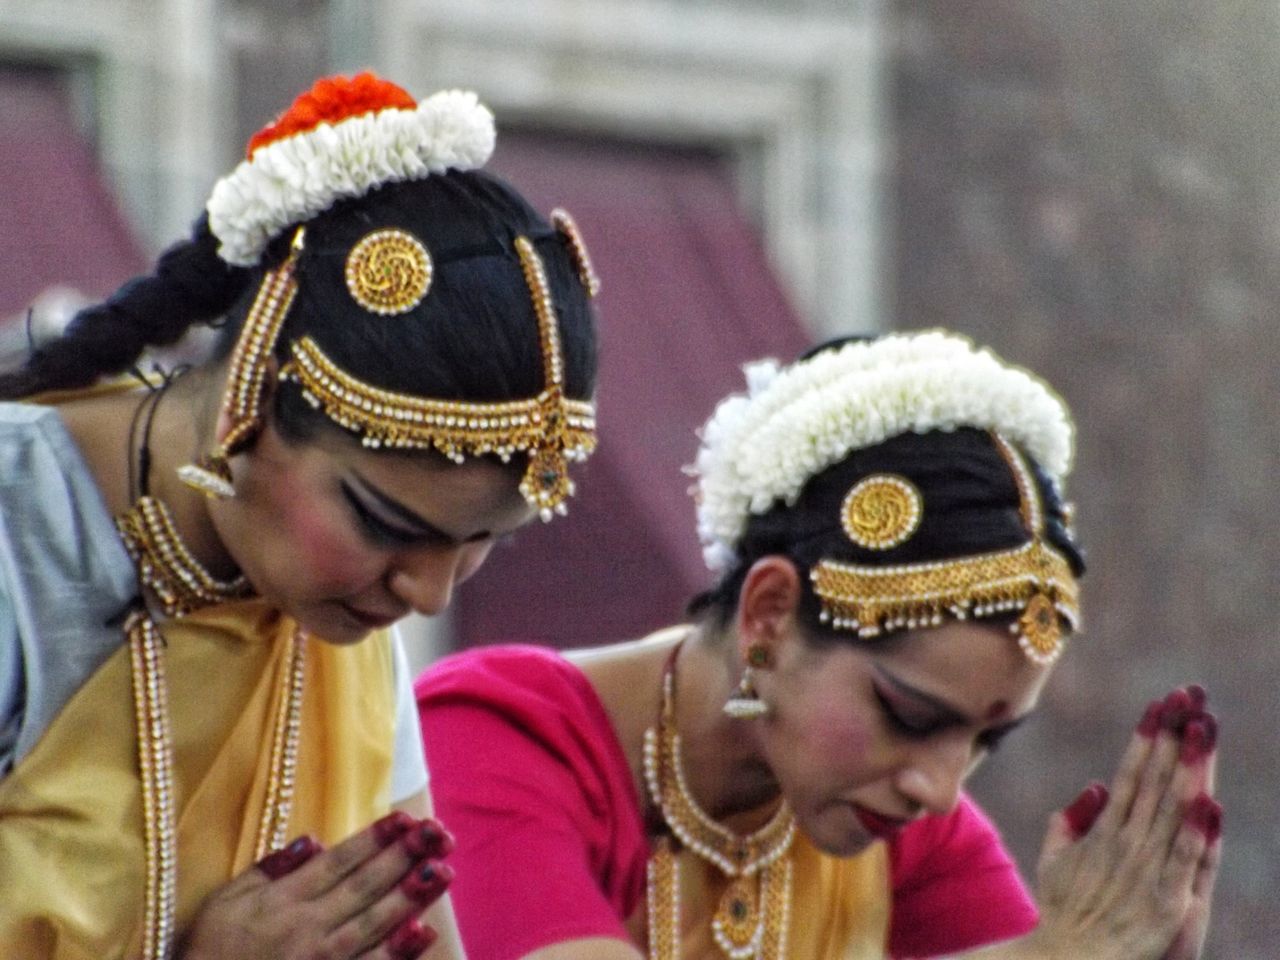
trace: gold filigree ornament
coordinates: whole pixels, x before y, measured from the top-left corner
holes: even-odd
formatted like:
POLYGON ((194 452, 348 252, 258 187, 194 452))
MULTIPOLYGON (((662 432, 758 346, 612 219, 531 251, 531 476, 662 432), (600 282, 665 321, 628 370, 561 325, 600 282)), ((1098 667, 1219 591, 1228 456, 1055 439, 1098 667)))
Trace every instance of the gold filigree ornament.
POLYGON ((411 311, 423 301, 430 287, 433 274, 432 260, 425 246, 412 234, 398 228, 383 228, 367 234, 351 249, 346 259, 345 276, 347 287, 354 300, 369 312, 384 316, 396 316, 411 311))
POLYGON ((881 566, 821 560, 810 570, 810 579, 821 604, 820 619, 834 628, 853 631, 866 639, 901 629, 919 629, 939 626, 948 618, 961 620, 1013 614, 1010 630, 1029 659, 1041 664, 1052 663, 1063 652, 1066 633, 1080 629, 1079 586, 1068 559, 1043 538, 1043 513, 1038 493, 1020 453, 999 435, 991 434, 1009 465, 1019 489, 1021 516, 1032 538, 1016 548, 942 560, 881 566))
POLYGON ((177 473, 182 482, 211 498, 226 499, 235 496, 229 458, 249 447, 262 429, 263 419, 261 407, 270 367, 269 362, 282 326, 297 294, 296 264, 305 244, 305 227, 299 227, 294 234, 289 255, 280 267, 266 272, 242 327, 229 365, 222 410, 229 424, 226 434, 215 450, 193 463, 180 466, 177 473))
POLYGON ((555 208, 551 214, 551 220, 556 230, 565 238, 573 262, 589 298, 597 297, 600 289, 600 282, 575 221, 569 213, 562 208, 555 208))
POLYGON ((917 488, 904 477, 894 474, 872 474, 854 485, 843 501, 841 515, 843 529, 853 543, 870 550, 887 550, 906 542, 919 527, 923 514, 923 500, 917 488))

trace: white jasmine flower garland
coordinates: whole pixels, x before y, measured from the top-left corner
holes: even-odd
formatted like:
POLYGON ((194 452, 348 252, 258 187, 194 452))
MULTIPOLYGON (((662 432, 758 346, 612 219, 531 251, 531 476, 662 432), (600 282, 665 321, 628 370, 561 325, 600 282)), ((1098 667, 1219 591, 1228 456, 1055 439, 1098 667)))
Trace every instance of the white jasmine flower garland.
POLYGON ((971 427, 996 431, 1031 455, 1060 489, 1071 469, 1074 452, 1074 428, 1065 404, 1041 379, 974 345, 968 338, 938 330, 850 343, 782 370, 773 360, 746 366, 748 392, 724 399, 701 431, 702 443, 696 459, 698 532, 709 568, 720 573, 733 564, 736 546, 751 514, 763 514, 777 502, 792 504, 809 478, 844 459, 851 451, 875 445, 903 433, 971 427))
POLYGON ((313 217, 340 199, 356 197, 384 184, 420 178, 449 169, 470 170, 483 166, 494 149, 495 129, 492 113, 470 91, 442 91, 421 101, 415 109, 391 108, 319 126, 262 146, 215 185, 207 205, 210 229, 220 242, 219 253, 226 262, 242 267, 256 264, 269 242, 285 227, 313 217))

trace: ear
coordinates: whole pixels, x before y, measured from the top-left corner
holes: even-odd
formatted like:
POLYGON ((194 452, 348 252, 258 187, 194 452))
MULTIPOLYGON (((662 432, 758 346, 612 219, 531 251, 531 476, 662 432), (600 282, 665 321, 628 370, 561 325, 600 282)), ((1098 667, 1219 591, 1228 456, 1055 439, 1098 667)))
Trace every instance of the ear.
POLYGON ((789 558, 779 555, 769 555, 757 560, 748 570, 741 587, 735 623, 739 656, 744 663, 752 647, 763 648, 772 663, 776 661, 777 648, 782 639, 793 633, 802 594, 802 585, 799 571, 789 558))

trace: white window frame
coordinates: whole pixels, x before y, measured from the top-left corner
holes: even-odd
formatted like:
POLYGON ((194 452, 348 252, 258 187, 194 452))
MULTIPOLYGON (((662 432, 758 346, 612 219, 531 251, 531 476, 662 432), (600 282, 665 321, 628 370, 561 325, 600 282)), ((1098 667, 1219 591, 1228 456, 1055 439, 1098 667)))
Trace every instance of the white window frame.
POLYGON ((776 12, 721 6, 617 0, 384 0, 374 14, 365 0, 337 0, 337 9, 363 5, 373 38, 364 41, 391 78, 419 94, 449 86, 476 89, 502 120, 677 143, 724 147, 737 160, 743 199, 761 225, 765 247, 815 334, 881 329, 887 307, 882 206, 883 150, 880 16, 878 3, 850 4, 848 16, 794 9, 776 12))

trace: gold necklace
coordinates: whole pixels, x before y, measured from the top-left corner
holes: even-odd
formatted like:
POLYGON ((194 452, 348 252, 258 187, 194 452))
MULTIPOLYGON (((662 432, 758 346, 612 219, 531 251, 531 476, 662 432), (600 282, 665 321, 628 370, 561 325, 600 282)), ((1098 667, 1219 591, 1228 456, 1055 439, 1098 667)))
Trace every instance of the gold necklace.
MULTIPOLYGON (((140 603, 126 619, 125 632, 130 648, 142 798, 146 877, 144 901, 143 960, 166 960, 173 950, 177 897, 177 837, 173 775, 173 751, 164 650, 166 643, 151 613, 140 603)), ((168 510, 162 502, 145 495, 115 521, 138 571, 139 580, 158 597, 167 616, 180 616, 204 606, 250 595, 243 578, 228 582, 215 581, 181 542, 168 510)), ((256 858, 283 846, 292 804, 300 728, 305 660, 305 635, 299 628, 290 639, 289 666, 282 674, 283 689, 275 724, 266 798, 256 844, 256 858)))
MULTIPOLYGON (((733 833, 706 814, 689 792, 680 761, 680 739, 674 723, 674 656, 663 678, 662 704, 658 726, 646 731, 644 743, 644 773, 650 796, 675 838, 686 849, 717 867, 730 881, 712 918, 712 938, 729 960, 779 960, 785 955, 791 896, 793 865, 789 854, 795 835, 795 819, 784 800, 773 817, 760 830, 745 836, 733 833)), ((678 850, 670 837, 662 837, 649 862, 647 872, 647 911, 650 960, 678 960, 681 953, 678 850)))
POLYGON ((190 552, 179 536, 170 510, 163 501, 148 495, 138 497, 131 508, 116 519, 116 525, 136 566, 140 582, 156 595, 166 616, 179 616, 204 606, 246 598, 252 595, 252 589, 242 575, 228 581, 216 580, 190 552))

